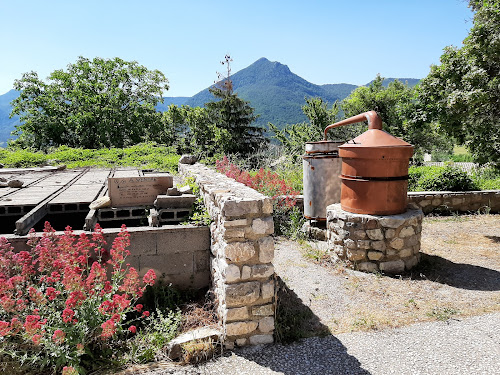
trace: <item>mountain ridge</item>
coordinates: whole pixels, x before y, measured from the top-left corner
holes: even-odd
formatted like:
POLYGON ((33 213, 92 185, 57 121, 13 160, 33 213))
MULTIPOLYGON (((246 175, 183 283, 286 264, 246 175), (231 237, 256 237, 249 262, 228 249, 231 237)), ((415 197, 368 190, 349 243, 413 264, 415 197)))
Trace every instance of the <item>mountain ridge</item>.
MULTIPOLYGON (((271 122, 280 127, 290 124, 302 122, 306 120, 301 108, 305 103, 305 97, 320 97, 330 105, 345 98, 358 86, 346 83, 317 85, 306 80, 291 71, 287 65, 262 57, 247 67, 231 75, 234 91, 243 99, 249 102, 255 110, 255 114, 259 116, 255 125, 264 126, 271 122)), ((5 145, 8 139, 11 138, 10 133, 19 122, 19 117, 9 118, 11 110, 10 102, 17 97, 17 90, 11 90, 0 96, 0 145, 5 145)), ((163 97, 164 102, 157 105, 158 111, 166 111, 170 104, 181 105, 188 105, 192 107, 202 106, 214 98, 207 88, 190 97, 163 97)), ((413 86, 418 83, 419 79, 409 78, 397 79, 413 86)), ((388 78, 384 80, 385 87, 396 78, 388 78)))

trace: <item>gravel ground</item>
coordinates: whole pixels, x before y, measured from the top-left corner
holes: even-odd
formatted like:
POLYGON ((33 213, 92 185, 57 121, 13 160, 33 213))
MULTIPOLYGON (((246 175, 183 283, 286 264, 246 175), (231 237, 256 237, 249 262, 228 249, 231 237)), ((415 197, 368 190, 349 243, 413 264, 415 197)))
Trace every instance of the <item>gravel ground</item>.
POLYGON ((237 350, 198 366, 179 367, 175 365, 165 364, 156 369, 150 369, 139 373, 144 375, 175 374, 236 374, 240 375, 285 374, 289 375, 302 374, 360 374, 385 375, 389 374, 410 375, 437 374, 444 375, 497 374, 500 355, 500 314, 496 313, 459 320, 450 320, 446 322, 435 322, 421 323, 398 329, 389 329, 370 333, 362 332, 349 333, 321 338, 316 337, 305 339, 288 346, 278 345, 250 347, 237 350))

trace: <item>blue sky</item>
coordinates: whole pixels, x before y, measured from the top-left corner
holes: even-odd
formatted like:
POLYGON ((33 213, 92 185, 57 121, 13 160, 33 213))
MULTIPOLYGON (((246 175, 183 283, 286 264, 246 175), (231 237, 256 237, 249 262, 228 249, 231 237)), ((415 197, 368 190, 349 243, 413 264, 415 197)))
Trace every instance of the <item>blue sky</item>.
POLYGON ((90 0, 0 0, 0 33, 3 53, 0 59, 0 95, 11 89, 14 80, 20 78, 24 72, 36 71, 42 79, 55 69, 64 68, 79 56, 108 58, 119 57, 126 60, 134 60, 151 69, 160 69, 169 79, 170 89, 164 96, 191 96, 212 84, 217 77, 216 72, 222 70, 220 62, 228 52, 233 58, 233 73, 246 67, 261 57, 288 65, 291 71, 315 84, 337 83, 366 84, 379 73, 386 77, 422 78, 428 74, 430 65, 438 63, 444 47, 450 45, 460 46, 472 25, 472 14, 465 0, 354 0, 350 1, 324 0, 297 1, 293 0, 214 1, 90 0))

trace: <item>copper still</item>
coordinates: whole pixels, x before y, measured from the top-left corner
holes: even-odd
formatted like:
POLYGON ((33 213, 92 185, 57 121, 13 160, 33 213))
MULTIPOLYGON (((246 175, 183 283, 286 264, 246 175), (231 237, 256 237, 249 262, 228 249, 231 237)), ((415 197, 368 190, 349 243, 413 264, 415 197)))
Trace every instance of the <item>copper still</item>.
POLYGON ((342 209, 353 213, 379 215, 392 215, 406 212, 407 202, 408 174, 409 160, 413 154, 413 146, 406 142, 382 130, 382 122, 378 114, 374 111, 370 111, 327 126, 324 131, 325 141, 328 130, 337 127, 368 120, 368 130, 364 133, 339 147, 339 155, 342 159, 341 180, 341 195, 340 200, 342 209))

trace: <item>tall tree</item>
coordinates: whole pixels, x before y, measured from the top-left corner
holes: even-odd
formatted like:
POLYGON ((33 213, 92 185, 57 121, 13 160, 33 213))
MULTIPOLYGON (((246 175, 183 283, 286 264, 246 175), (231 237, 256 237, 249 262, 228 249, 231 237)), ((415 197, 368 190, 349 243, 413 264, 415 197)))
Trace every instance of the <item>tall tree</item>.
POLYGON ((446 47, 440 60, 441 64, 436 66, 432 66, 429 74, 421 83, 419 98, 426 108, 426 114, 431 118, 439 121, 440 129, 449 136, 455 138, 460 143, 465 144, 478 162, 483 163, 490 162, 500 169, 500 2, 496 0, 470 0, 469 5, 475 12, 473 20, 473 25, 461 48, 446 47))
POLYGON ((268 143, 263 135, 264 129, 251 124, 257 119, 253 109, 248 102, 240 98, 233 90, 233 84, 231 80, 231 69, 230 64, 232 60, 230 56, 226 55, 224 61, 220 63, 226 67, 227 75, 219 74, 218 81, 210 90, 215 100, 204 104, 207 110, 211 121, 217 131, 219 150, 224 153, 231 154, 239 154, 246 156, 254 152, 268 143))
POLYGON ((80 56, 76 63, 68 65, 67 71, 57 70, 50 74, 47 83, 39 79, 36 72, 25 73, 21 79, 15 81, 14 88, 20 92, 19 97, 12 102, 13 108, 11 116, 20 115, 21 124, 14 133, 20 137, 16 142, 22 146, 43 149, 51 146, 64 145, 89 148, 112 147, 122 147, 137 143, 145 139, 149 133, 156 131, 161 123, 161 114, 155 110, 155 105, 162 100, 162 93, 168 89, 168 81, 159 70, 149 70, 135 62, 127 62, 118 58, 110 59, 95 58, 90 60, 80 56))
MULTIPOLYGON (((453 144, 445 137, 439 134, 436 124, 430 123, 422 114, 421 104, 417 101, 416 90, 397 80, 389 83, 386 88, 383 84, 384 78, 378 75, 369 86, 361 86, 354 90, 349 97, 342 102, 342 108, 346 118, 368 111, 373 110, 379 114, 383 122, 384 130, 393 135, 401 138, 415 146, 416 157, 420 158, 424 152, 430 152, 434 150, 449 151, 453 144)), ((365 131, 366 127, 356 127, 358 133, 365 131)))

